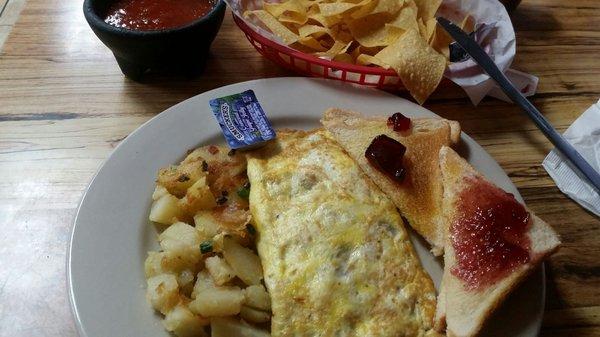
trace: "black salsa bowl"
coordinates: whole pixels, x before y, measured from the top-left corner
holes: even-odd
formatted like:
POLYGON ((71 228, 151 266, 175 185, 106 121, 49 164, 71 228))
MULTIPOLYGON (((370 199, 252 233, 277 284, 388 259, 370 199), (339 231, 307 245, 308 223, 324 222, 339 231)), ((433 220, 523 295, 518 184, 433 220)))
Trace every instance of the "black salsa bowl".
POLYGON ((95 34, 113 53, 120 68, 124 75, 139 82, 146 72, 155 70, 176 73, 191 77, 201 74, 204 69, 211 45, 219 30, 224 17, 226 6, 223 0, 218 0, 214 7, 205 15, 183 26, 170 29, 146 31, 134 30, 112 26, 104 21, 105 14, 114 0, 85 0, 83 6, 84 16, 95 34))

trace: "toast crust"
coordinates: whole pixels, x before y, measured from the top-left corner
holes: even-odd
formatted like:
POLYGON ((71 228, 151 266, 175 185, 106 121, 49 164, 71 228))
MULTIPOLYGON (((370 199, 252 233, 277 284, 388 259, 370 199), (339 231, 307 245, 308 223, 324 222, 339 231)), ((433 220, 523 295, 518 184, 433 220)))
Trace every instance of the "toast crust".
MULTIPOLYGON (((474 290, 468 290, 464 282, 450 272, 456 261, 454 248, 450 241, 449 235, 446 234, 444 262, 445 266, 440 294, 438 296, 438 306, 436 310, 435 327, 438 331, 443 331, 445 326, 448 337, 468 337, 475 336, 479 333, 487 319, 505 299, 541 262, 544 258, 557 250, 560 243, 558 236, 551 227, 533 213, 527 209, 530 214, 530 226, 527 231, 531 244, 530 261, 518 267, 509 274, 497 282, 482 289, 474 290)), ((440 150, 440 165, 442 173, 444 189, 444 197, 443 204, 444 212, 448 224, 452 223, 457 212, 455 206, 457 198, 466 187, 464 177, 476 177, 486 179, 455 152, 446 146, 440 150)))

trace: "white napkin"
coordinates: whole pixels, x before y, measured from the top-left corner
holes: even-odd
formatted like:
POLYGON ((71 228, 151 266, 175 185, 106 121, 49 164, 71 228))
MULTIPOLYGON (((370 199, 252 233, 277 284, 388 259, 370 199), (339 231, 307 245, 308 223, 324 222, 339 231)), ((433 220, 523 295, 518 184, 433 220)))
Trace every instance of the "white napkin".
MULTIPOLYGON (((600 216, 600 194, 588 181, 572 168, 572 164, 567 160, 555 149, 547 155, 542 164, 545 169, 553 179, 560 190, 588 210, 598 216, 600 216)), ((600 100, 586 110, 566 131, 563 135, 566 139, 588 162, 595 170, 600 172, 600 100)))

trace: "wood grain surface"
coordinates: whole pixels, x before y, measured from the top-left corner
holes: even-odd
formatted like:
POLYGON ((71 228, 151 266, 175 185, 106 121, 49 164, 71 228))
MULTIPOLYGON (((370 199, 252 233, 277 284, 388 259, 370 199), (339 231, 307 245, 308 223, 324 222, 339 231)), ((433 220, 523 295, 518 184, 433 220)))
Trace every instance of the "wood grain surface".
POLYGON ((12 27, 18 18, 21 10, 25 3, 25 0, 0 0, 0 51, 3 45, 7 38, 12 27))
MULTIPOLYGON (((92 33, 83 18, 80 1, 54 0, 28 0, 0 55, 0 336, 77 336, 66 291, 65 255, 74 213, 82 194, 94 173, 118 143, 137 127, 171 105, 210 89, 237 82, 260 78, 294 75, 264 59, 252 48, 227 14, 221 30, 213 46, 206 73, 194 80, 155 75, 144 84, 135 83, 122 76, 111 54, 92 33)), ((547 302, 541 336, 600 336, 600 221, 561 193, 541 166, 541 162, 552 146, 515 106, 488 98, 474 108, 457 87, 451 87, 434 95, 424 106, 445 117, 460 121, 465 132, 474 137, 500 164, 518 187, 529 207, 558 230, 563 240, 563 247, 547 264, 547 302)), ((563 130, 600 97, 600 2, 595 0, 525 0, 512 16, 519 40, 514 68, 540 76, 540 84, 533 102, 559 130, 563 130)))

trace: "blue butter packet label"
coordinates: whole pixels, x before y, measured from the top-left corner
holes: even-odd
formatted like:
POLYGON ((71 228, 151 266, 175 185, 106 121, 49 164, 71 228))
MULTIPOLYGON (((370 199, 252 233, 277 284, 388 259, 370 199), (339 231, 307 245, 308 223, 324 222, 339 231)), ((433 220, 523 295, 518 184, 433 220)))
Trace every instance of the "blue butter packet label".
POLYGON ((210 100, 209 104, 221 128, 227 142, 230 148, 236 149, 255 146, 275 138, 276 134, 267 118, 252 89, 241 93, 210 100))

